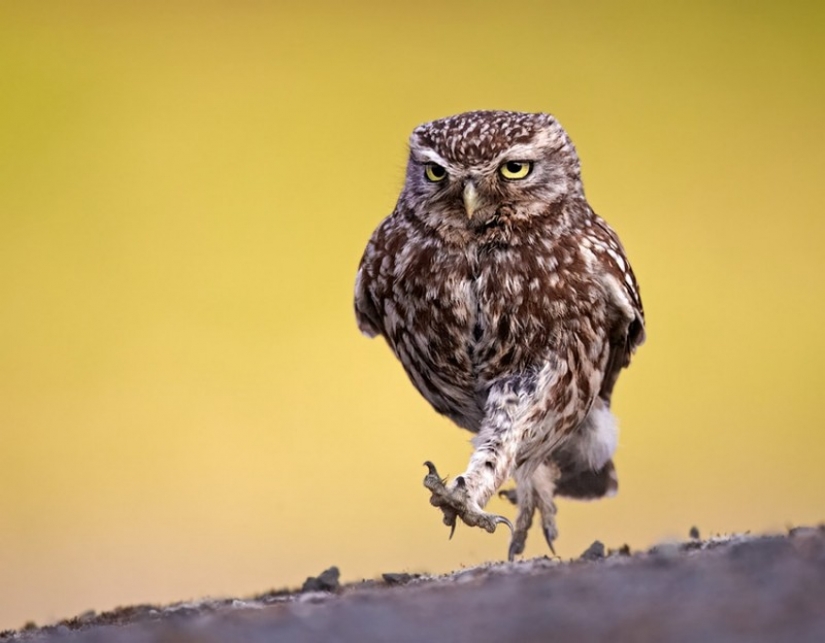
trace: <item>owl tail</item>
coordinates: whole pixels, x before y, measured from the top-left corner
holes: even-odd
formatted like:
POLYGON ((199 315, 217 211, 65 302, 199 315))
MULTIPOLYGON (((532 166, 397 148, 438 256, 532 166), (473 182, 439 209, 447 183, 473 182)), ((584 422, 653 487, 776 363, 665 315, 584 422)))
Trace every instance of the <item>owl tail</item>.
POLYGON ((598 499, 602 497, 616 495, 618 488, 618 480, 615 467, 611 459, 598 470, 561 470, 561 475, 556 484, 555 495, 584 500, 598 499))

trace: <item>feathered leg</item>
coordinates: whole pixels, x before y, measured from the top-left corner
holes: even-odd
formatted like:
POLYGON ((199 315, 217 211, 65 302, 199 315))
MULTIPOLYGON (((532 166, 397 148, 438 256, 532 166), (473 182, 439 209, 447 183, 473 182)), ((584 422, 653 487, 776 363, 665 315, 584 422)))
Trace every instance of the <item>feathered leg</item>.
POLYGON ((523 410, 527 397, 535 388, 535 384, 525 378, 510 378, 491 387, 488 397, 484 424, 474 442, 476 448, 470 460, 467 470, 448 487, 439 476, 433 464, 426 463, 430 472, 424 479, 424 486, 432 493, 430 503, 442 509, 445 524, 454 528, 457 517, 470 526, 479 526, 490 532, 494 531, 497 524, 506 524, 513 532, 513 527, 508 519, 483 512, 483 508, 492 495, 511 474, 517 452, 524 438, 523 410))

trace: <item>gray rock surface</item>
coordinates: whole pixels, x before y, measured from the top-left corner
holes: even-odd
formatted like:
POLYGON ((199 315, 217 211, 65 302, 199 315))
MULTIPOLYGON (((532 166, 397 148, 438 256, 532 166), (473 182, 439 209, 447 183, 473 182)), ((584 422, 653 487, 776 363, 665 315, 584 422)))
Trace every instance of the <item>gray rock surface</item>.
POLYGON ((512 563, 489 564, 437 577, 388 574, 381 580, 338 586, 335 572, 320 575, 333 591, 319 591, 312 582, 309 591, 267 593, 252 598, 212 600, 164 606, 138 605, 100 614, 90 612, 49 627, 0 633, 0 641, 70 641, 74 643, 130 643, 305 642, 448 642, 452 643, 586 641, 825 642, 825 526, 795 529, 783 536, 730 536, 662 545, 634 555, 625 547, 568 563, 544 558, 512 563))

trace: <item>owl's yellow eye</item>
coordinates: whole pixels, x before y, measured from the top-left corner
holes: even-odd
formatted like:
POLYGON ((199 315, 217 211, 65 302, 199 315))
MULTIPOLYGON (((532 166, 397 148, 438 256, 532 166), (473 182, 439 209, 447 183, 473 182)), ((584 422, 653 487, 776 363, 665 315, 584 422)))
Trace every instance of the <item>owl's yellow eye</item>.
POLYGON ((499 168, 500 173, 505 179, 512 180, 522 179, 529 175, 532 169, 533 163, 529 161, 508 161, 499 168))
POLYGON ((445 168, 435 163, 427 163, 425 166, 425 175, 428 180, 432 182, 439 182, 443 180, 447 177, 447 172, 445 168))

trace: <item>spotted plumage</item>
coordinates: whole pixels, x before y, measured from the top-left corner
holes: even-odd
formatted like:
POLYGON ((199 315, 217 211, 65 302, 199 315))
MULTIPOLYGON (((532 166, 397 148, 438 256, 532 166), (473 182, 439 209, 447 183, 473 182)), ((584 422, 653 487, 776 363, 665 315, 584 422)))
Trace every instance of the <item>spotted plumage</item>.
POLYGON ((583 192, 578 156, 568 135, 551 115, 479 110, 423 124, 412 132, 405 184, 394 211, 379 225, 366 247, 356 279, 355 308, 359 328, 369 336, 383 335, 415 386, 436 410, 477 435, 468 468, 447 487, 432 464, 425 483, 448 525, 455 526, 456 518, 491 531, 507 519, 485 513, 482 507, 509 477, 515 479, 518 510, 509 556, 521 553, 536 509, 540 512, 544 534, 551 547, 556 536, 554 495, 593 499, 616 491, 617 481, 612 461, 618 433, 609 405, 616 379, 644 338, 644 315, 637 282, 616 233, 589 207, 583 192))

